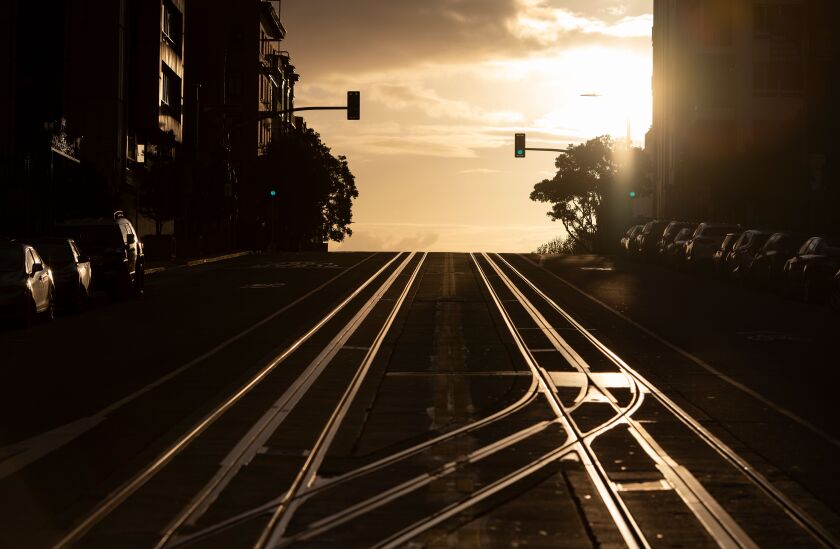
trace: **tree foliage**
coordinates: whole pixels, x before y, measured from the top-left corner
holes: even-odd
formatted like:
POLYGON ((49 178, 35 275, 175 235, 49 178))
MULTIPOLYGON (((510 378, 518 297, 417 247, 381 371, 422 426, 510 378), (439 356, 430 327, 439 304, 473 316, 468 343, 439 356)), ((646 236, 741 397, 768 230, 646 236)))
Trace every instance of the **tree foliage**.
POLYGON ((352 235, 352 202, 358 195, 354 177, 345 156, 333 156, 330 149, 322 142, 318 133, 310 129, 294 131, 273 140, 266 155, 262 159, 260 174, 267 195, 269 190, 276 190, 276 208, 283 246, 287 248, 299 247, 304 242, 322 242, 329 240, 340 242, 347 236, 352 235))
MULTIPOLYGON (((578 145, 569 145, 566 153, 558 156, 555 162, 557 173, 552 179, 546 179, 535 185, 529 197, 534 201, 551 203, 551 209, 546 213, 551 219, 562 223, 568 235, 568 248, 588 252, 604 249, 604 243, 612 240, 612 229, 624 223, 621 211, 628 192, 633 189, 639 196, 650 193, 650 172, 647 160, 640 148, 627 148, 624 144, 617 144, 608 136, 601 136, 578 145)), ((625 210, 630 207, 627 202, 625 210)))

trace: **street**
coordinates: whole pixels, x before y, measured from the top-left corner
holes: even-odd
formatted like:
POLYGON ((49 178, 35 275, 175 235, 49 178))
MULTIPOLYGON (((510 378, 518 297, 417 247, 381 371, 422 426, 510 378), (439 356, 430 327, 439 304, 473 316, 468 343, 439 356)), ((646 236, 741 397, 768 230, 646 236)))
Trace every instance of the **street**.
POLYGON ((732 285, 719 280, 616 257, 461 253, 301 253, 253 254, 210 264, 171 269, 149 275, 143 297, 123 301, 95 300, 90 310, 25 330, 1 330, 4 420, 0 440, 0 547, 273 547, 295 545, 454 547, 733 546, 745 547, 838 546, 840 535, 840 431, 835 420, 838 315, 831 310, 732 285))

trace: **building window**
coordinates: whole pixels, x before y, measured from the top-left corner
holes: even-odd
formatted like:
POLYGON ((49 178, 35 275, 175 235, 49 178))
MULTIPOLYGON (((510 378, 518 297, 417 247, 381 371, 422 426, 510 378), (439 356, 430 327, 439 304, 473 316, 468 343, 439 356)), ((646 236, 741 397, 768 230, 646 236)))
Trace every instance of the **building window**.
POLYGON ((165 39, 170 43, 177 54, 180 55, 181 51, 182 29, 182 15, 178 9, 170 2, 164 1, 163 6, 163 34, 165 39))
POLYGON ((162 104, 169 109, 173 116, 179 116, 181 109, 181 78, 167 66, 163 63, 162 70, 162 104))

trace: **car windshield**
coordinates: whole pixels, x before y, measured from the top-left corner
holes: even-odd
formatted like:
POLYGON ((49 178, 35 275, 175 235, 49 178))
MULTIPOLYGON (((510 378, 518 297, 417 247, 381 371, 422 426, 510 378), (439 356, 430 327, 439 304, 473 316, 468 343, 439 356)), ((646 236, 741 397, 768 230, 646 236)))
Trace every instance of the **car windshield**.
POLYGON ((0 272, 13 272, 22 270, 23 264, 23 254, 21 249, 15 248, 4 248, 0 250, 0 272))
POLYGON ((49 266, 56 268, 64 267, 75 263, 75 258, 70 248, 69 244, 51 244, 47 245, 37 245, 36 248, 39 253, 46 261, 49 266))

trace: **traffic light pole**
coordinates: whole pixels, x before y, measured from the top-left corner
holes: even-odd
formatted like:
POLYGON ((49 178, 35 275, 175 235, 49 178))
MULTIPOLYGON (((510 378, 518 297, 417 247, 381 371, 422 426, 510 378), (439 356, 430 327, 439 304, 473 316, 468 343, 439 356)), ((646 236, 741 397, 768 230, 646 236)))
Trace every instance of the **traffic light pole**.
POLYGON ((324 106, 302 107, 297 107, 290 109, 275 111, 263 111, 258 114, 259 119, 269 118, 291 114, 296 112, 311 111, 344 110, 348 112, 347 116, 348 120, 360 120, 360 92, 356 91, 347 91, 347 105, 343 106, 324 106))
POLYGON ((528 151, 536 151, 555 152, 566 153, 569 151, 565 149, 542 148, 527 148, 527 147, 523 150, 528 151))

